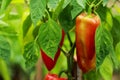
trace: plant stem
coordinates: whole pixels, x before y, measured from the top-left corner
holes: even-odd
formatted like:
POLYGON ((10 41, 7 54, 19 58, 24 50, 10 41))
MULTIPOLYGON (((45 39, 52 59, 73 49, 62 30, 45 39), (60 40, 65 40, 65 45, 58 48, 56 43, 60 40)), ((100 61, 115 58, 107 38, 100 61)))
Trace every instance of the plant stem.
POLYGON ((74 50, 76 46, 76 44, 74 43, 69 53, 70 53, 70 57, 71 69, 72 69, 74 65, 73 66, 74 60, 74 50))
POLYGON ((72 71, 74 64, 73 65, 74 59, 73 57, 74 55, 75 43, 74 43, 72 47, 68 53, 67 60, 68 72, 68 80, 72 80, 73 76, 72 75, 72 71))
POLYGON ((67 59, 67 71, 65 71, 65 70, 60 72, 59 75, 60 77, 63 72, 65 72, 67 74, 68 78, 68 80, 73 80, 72 72, 74 64, 74 55, 75 43, 73 44, 69 34, 68 32, 67 35, 71 48, 67 54, 59 45, 59 47, 66 57, 67 59))
POLYGON ((74 43, 70 51, 69 52, 71 56, 72 54, 73 53, 76 46, 76 44, 74 43))
POLYGON ((67 63, 68 71, 67 69, 68 73, 67 76, 68 74, 68 80, 72 80, 72 76, 71 71, 73 69, 71 69, 70 56, 67 56, 67 63))
MULTIPOLYGON (((78 75, 77 74, 77 63, 74 59, 73 63, 72 67, 73 65, 72 69, 72 73, 71 71, 73 78, 73 80, 77 80, 78 75)), ((78 80, 80 80, 79 78, 78 80)))
POLYGON ((67 33, 67 36, 70 43, 71 48, 73 44, 71 39, 69 33, 67 33))
POLYGON ((92 8, 94 7, 94 4, 91 4, 88 9, 88 14, 89 16, 92 12, 92 8))
POLYGON ((50 19, 50 15, 48 11, 46 10, 48 9, 45 10, 48 16, 48 19, 50 19))
POLYGON ((90 4, 89 0, 86 0, 86 2, 89 6, 90 4))
POLYGON ((96 7, 100 5, 103 1, 104 0, 100 0, 95 6, 96 7))
POLYGON ((62 51, 65 56, 67 56, 67 54, 59 45, 60 50, 62 51))
POLYGON ((94 4, 96 0, 93 0, 92 3, 93 4, 94 4))
POLYGON ((66 73, 67 75, 67 72, 68 71, 64 70, 60 72, 58 76, 60 77, 62 74, 62 73, 66 73))

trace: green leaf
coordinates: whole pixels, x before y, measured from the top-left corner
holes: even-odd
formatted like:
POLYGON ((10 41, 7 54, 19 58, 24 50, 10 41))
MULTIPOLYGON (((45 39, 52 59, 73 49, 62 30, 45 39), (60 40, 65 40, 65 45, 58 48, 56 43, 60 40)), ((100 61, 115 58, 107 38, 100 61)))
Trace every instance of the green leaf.
POLYGON ((96 10, 99 15, 101 19, 101 21, 106 21, 106 17, 107 13, 106 14, 107 10, 107 7, 103 7, 103 5, 99 5, 101 6, 98 6, 97 10, 96 10))
MULTIPOLYGON (((63 0, 48 0, 47 7, 48 5, 49 11, 53 11, 51 12, 55 11, 55 10, 61 3, 62 2, 63 2, 63 0)), ((64 3, 61 5, 63 5, 62 8, 63 9, 72 1, 70 0, 64 0, 64 3)))
POLYGON ((17 32, 16 34, 15 29, 5 22, 0 20, 0 35, 3 35, 8 37, 9 35, 9 37, 12 36, 10 37, 17 36, 17 32))
POLYGON ((27 68, 33 68, 31 67, 35 66, 36 63, 39 57, 39 53, 40 55, 39 50, 39 49, 38 45, 34 42, 29 42, 29 43, 25 45, 24 50, 24 54, 23 55, 26 61, 25 62, 27 68))
POLYGON ((72 19, 73 19, 84 9, 80 6, 79 5, 76 1, 77 0, 72 0, 71 4, 72 8, 71 13, 72 19))
POLYGON ((50 19, 45 23, 41 24, 39 31, 39 33, 38 42, 41 48, 50 58, 54 59, 54 57, 57 51, 59 44, 61 40, 61 30, 58 24, 51 19, 50 19))
POLYGON ((2 0, 1 9, 0 8, 0 13, 4 12, 4 11, 8 6, 10 4, 11 0, 2 0))
POLYGON ((65 0, 63 5, 63 9, 69 4, 72 0, 65 0))
POLYGON ((74 24, 74 21, 72 19, 71 12, 72 6, 68 5, 60 14, 59 17, 59 21, 62 27, 66 33, 73 28, 74 24))
POLYGON ((62 27, 66 33, 71 30, 74 26, 75 22, 75 20, 74 20, 77 15, 81 12, 83 8, 77 4, 79 3, 76 2, 76 0, 72 0, 69 5, 66 5, 68 6, 64 8, 66 9, 62 9, 64 10, 60 13, 59 17, 59 21, 62 27))
POLYGON ((105 5, 107 4, 109 0, 103 0, 103 6, 107 6, 105 5))
POLYGON ((112 29, 113 23, 112 15, 109 10, 107 10, 106 15, 106 22, 105 20, 107 30, 111 31, 110 30, 112 29))
POLYGON ((47 7, 48 5, 49 11, 54 11, 58 4, 60 0, 48 0, 47 7))
POLYGON ((103 79, 104 80, 112 80, 113 68, 113 66, 112 61, 109 55, 105 58, 105 59, 102 65, 100 66, 99 71, 103 79))
POLYGON ((36 26, 37 22, 41 19, 42 19, 43 16, 45 12, 46 6, 46 0, 30 0, 30 6, 31 18, 35 26, 36 26))
POLYGON ((116 44, 120 41, 120 21, 119 21, 115 18, 113 16, 113 25, 111 31, 111 32, 113 39, 113 44, 115 48, 116 44))
POLYGON ((77 0, 77 2, 84 10, 86 6, 86 0, 77 0))
POLYGON ((7 39, 3 36, 0 35, 0 58, 5 59, 3 60, 9 61, 11 52, 11 48, 10 44, 7 39))
POLYGON ((62 7, 64 3, 64 0, 61 0, 53 13, 52 18, 52 19, 57 20, 57 19, 59 15, 62 10, 62 7))
POLYGON ((32 21, 30 16, 29 14, 23 23, 23 37, 25 37, 29 29, 32 24, 32 21))
POLYGON ((101 80, 99 78, 100 76, 98 72, 95 71, 97 70, 93 70, 89 72, 88 71, 85 75, 84 73, 83 76, 84 80, 93 80, 93 76, 94 78, 94 80, 101 80))
POLYGON ((107 29, 108 30, 110 31, 112 27, 113 24, 112 15, 109 8, 105 7, 107 6, 100 5, 97 10, 97 12, 101 19, 101 23, 102 22, 106 23, 104 25, 107 29))
POLYGON ((34 39, 38 36, 40 25, 39 25, 35 27, 32 33, 34 38, 34 39))
POLYGON ((5 24, 0 24, 0 35, 6 36, 5 37, 7 41, 8 38, 10 45, 10 52, 11 50, 10 56, 8 55, 10 58, 10 59, 12 62, 24 64, 24 60, 22 55, 21 54, 23 47, 22 49, 23 40, 22 42, 22 37, 20 35, 22 34, 19 33, 18 35, 18 32, 16 32, 15 28, 6 24, 4 25, 5 24))
POLYGON ((113 46, 113 42, 110 32, 107 30, 106 30, 105 26, 104 28, 102 24, 100 27, 99 26, 96 32, 95 39, 96 55, 96 66, 98 70, 99 67, 103 62, 106 56, 110 53, 114 52, 113 49, 114 51, 113 46))

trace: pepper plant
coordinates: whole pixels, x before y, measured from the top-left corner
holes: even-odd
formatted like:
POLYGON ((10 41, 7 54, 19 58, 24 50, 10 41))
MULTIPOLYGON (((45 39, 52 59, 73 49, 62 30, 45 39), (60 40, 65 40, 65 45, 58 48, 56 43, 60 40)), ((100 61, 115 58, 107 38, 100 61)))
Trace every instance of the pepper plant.
POLYGON ((0 0, 0 65, 1 63, 0 70, 0 80, 15 80, 15 76, 20 80, 32 80, 36 79, 37 72, 41 72, 41 77, 39 77, 39 80, 97 80, 112 80, 116 72, 120 73, 120 12, 119 8, 120 0, 0 0), (20 72, 16 75, 14 75, 16 71, 20 72), (37 70, 39 66, 41 70, 37 70))

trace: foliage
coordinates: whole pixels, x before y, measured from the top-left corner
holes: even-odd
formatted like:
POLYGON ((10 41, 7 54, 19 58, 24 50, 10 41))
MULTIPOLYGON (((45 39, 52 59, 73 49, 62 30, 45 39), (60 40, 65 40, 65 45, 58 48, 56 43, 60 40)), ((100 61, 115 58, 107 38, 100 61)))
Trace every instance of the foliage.
MULTIPOLYGON (((97 30, 96 33, 95 43, 96 45, 96 66, 97 72, 95 71, 94 70, 86 74, 84 74, 84 79, 87 80, 92 80, 90 76, 95 76, 96 80, 98 80, 102 78, 105 80, 109 80, 112 78, 112 74, 116 68, 114 65, 117 65, 117 67, 120 67, 120 64, 117 62, 120 62, 120 14, 119 5, 116 3, 120 4, 118 0, 113 0, 110 2, 111 0, 0 0, 0 65, 1 63, 0 70, 0 77, 4 77, 4 80, 13 80, 13 75, 11 73, 7 73, 10 69, 12 72, 12 67, 14 64, 18 64, 21 68, 21 70, 28 78, 28 74, 30 78, 33 72, 35 75, 35 69, 34 69, 39 58, 41 58, 40 51, 41 48, 50 58, 54 59, 54 57, 59 47, 59 45, 61 38, 61 32, 62 28, 65 31, 66 35, 63 47, 62 46, 63 52, 60 53, 62 53, 66 52, 69 53, 75 41, 74 29, 75 27, 75 20, 76 16, 80 14, 82 12, 89 12, 91 6, 92 8, 92 12, 93 12, 99 16, 101 20, 101 24, 97 30), (108 5, 111 4, 110 6, 108 5), (72 40, 69 39, 71 38, 72 40)), ((69 67, 65 64, 67 64, 67 61, 64 55, 65 54, 61 54, 55 67, 51 72, 58 74, 61 70, 65 70, 69 67)), ((45 66, 44 65, 42 66, 43 76, 48 72, 45 66)), ((76 53, 75 51, 72 53, 76 53)))
POLYGON ((40 25, 38 37, 38 42, 40 46, 40 47, 46 54, 47 52, 49 57, 50 56, 53 60, 55 55, 55 54, 57 51, 57 49, 61 39, 61 30, 58 24, 51 19, 50 18, 47 22, 40 25))
POLYGON ((114 52, 112 51, 113 49, 112 45, 113 47, 113 42, 112 38, 110 34, 111 33, 107 31, 103 26, 102 24, 97 30, 96 33, 96 39, 95 37, 96 43, 95 42, 96 46, 96 58, 97 56, 96 60, 96 64, 97 68, 102 64, 105 58, 108 54, 114 52))

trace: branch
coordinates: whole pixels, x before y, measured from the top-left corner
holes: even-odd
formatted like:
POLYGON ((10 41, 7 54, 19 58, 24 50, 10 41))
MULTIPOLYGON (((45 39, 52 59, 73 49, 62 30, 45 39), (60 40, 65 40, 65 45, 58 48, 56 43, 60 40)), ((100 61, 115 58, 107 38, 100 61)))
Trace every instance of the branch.
POLYGON ((76 46, 76 42, 75 41, 71 49, 68 53, 71 55, 73 53, 76 46))
POLYGON ((62 70, 59 74, 58 76, 59 76, 60 78, 63 73, 67 74, 69 72, 66 70, 62 70))
POLYGON ((62 51, 65 56, 67 56, 67 54, 59 45, 59 49, 62 51))
POLYGON ((73 44, 71 39, 69 33, 67 33, 67 36, 70 43, 71 48, 73 44))

